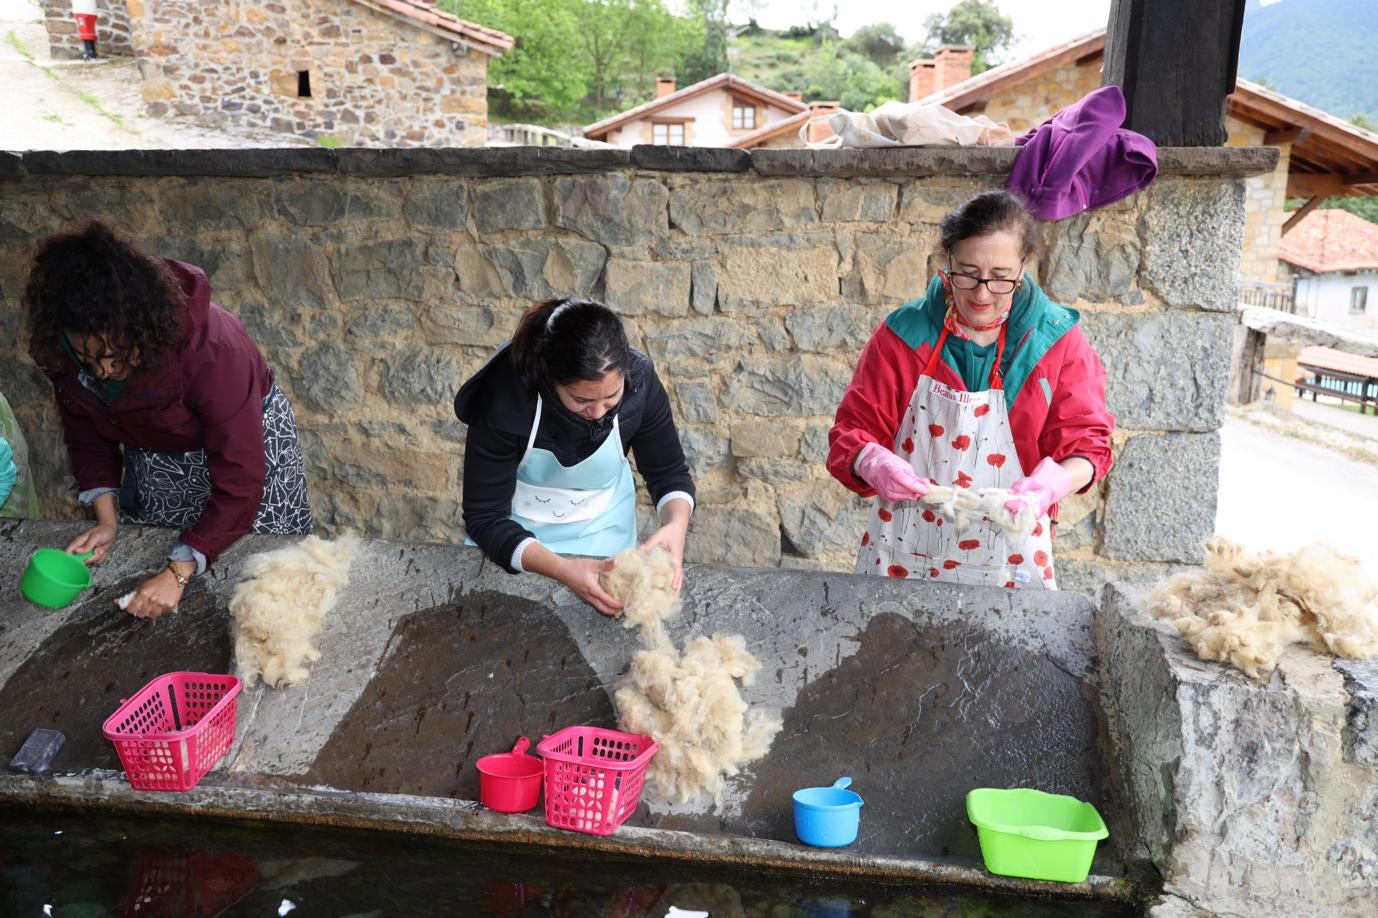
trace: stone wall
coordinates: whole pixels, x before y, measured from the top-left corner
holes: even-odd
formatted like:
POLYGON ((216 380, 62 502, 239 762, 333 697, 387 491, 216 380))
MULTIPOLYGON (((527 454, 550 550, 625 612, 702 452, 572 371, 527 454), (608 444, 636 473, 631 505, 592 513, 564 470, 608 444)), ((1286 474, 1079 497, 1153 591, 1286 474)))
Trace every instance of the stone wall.
MULTIPOLYGON (((0 209, 0 244, 17 253, 66 221, 102 211, 122 222, 159 252, 204 265, 221 304, 239 314, 274 366, 301 423, 315 509, 322 523, 391 538, 458 540, 464 429, 451 414, 453 392, 511 331, 528 302, 556 294, 597 296, 624 315, 633 340, 653 357, 666 384, 700 493, 688 554, 694 561, 850 570, 867 508, 825 472, 826 434, 860 349, 884 315, 926 287, 942 214, 977 190, 1003 185, 1013 150, 779 151, 680 150, 644 146, 630 151, 245 151, 234 153, 27 154, 15 159, 0 209)), ((1268 170, 1276 153, 1266 150, 1162 150, 1162 176, 1152 188, 1118 204, 1047 227, 1051 249, 1037 269, 1051 296, 1078 309, 1109 373, 1109 405, 1118 417, 1117 467, 1092 493, 1065 502, 1057 552, 1063 587, 1095 589, 1108 577, 1152 576, 1172 564, 1195 561, 1213 527, 1219 440, 1229 364, 1243 210, 1241 173, 1268 170)), ((73 512, 51 389, 24 356, 17 306, 26 266, 17 257, 0 264, 1 377, 41 462, 35 473, 49 514, 73 512)))
POLYGON ((1254 682, 1231 668, 1199 660, 1168 622, 1151 622, 1139 609, 1138 594, 1114 586, 1106 590, 1097 625, 1103 704, 1110 717, 1111 755, 1121 766, 1137 838, 1164 878, 1164 891, 1189 907, 1161 914, 1370 916, 1378 912, 1378 718, 1373 717, 1378 691, 1378 664, 1338 660, 1296 645, 1284 654, 1276 672, 1267 683, 1254 682))
MULTIPOLYGON (((134 54, 130 38, 129 16, 124 0, 97 0, 97 55, 103 57, 130 56, 134 54)), ((53 59, 73 59, 81 57, 82 46, 70 0, 39 0, 42 10, 49 39, 50 54, 53 59)))
POLYGON ((149 115, 193 120, 216 128, 330 137, 344 146, 482 146, 487 140, 487 56, 476 49, 454 51, 451 41, 350 0, 297 0, 293 3, 183 0, 128 0, 134 45, 144 76, 142 90, 149 115), (302 73, 308 74, 310 97, 301 97, 302 73))

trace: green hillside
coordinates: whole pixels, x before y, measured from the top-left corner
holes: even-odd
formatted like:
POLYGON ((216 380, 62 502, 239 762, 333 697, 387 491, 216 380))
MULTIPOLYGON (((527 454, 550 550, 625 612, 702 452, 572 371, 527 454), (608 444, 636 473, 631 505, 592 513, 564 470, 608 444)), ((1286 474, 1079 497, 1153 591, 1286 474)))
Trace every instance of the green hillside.
POLYGON ((1282 0, 1264 7, 1259 0, 1249 0, 1246 10, 1238 73, 1243 78, 1265 84, 1277 91, 1346 119, 1358 114, 1378 121, 1378 0, 1282 0))
POLYGON ((833 100, 850 110, 863 111, 889 100, 904 99, 907 94, 907 71, 903 53, 898 52, 889 60, 882 57, 879 63, 866 55, 852 43, 832 37, 821 38, 816 35, 755 29, 739 35, 731 45, 732 69, 735 74, 780 92, 801 92, 806 101, 833 100))

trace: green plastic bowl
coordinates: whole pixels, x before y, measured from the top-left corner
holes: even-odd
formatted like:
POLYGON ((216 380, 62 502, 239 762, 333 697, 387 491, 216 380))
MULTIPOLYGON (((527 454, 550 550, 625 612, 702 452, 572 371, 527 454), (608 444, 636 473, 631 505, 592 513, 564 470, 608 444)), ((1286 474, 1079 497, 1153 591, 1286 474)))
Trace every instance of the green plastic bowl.
POLYGON ((1073 883, 1084 882, 1089 874, 1097 843, 1109 834, 1102 818, 1094 806, 1070 796, 1049 794, 1035 789, 1002 789, 978 788, 969 792, 966 799, 968 817, 976 827, 986 869, 992 873, 1005 876, 1073 883))
POLYGON ((69 554, 58 549, 44 548, 35 552, 20 578, 20 590, 24 597, 35 604, 53 609, 62 608, 69 604, 84 590, 92 584, 91 572, 83 561, 91 556, 90 552, 81 555, 69 554))

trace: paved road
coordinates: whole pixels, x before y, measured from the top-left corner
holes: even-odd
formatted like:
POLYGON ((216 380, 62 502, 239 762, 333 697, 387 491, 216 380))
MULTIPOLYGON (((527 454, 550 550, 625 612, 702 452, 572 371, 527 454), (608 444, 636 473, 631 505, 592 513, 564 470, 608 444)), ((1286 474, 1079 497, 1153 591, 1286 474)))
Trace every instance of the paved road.
POLYGON ((1378 441, 1378 416, 1371 414, 1361 415, 1357 412, 1343 409, 1323 402, 1313 402, 1308 399, 1296 399, 1293 403, 1292 413, 1306 420, 1340 428, 1348 432, 1373 438, 1378 441))
POLYGON ((1351 460, 1312 443, 1290 438, 1229 416, 1223 426, 1217 532, 1254 549, 1294 550, 1313 541, 1324 540, 1346 553, 1364 560, 1371 571, 1378 577, 1378 468, 1351 460), (1289 493, 1285 499, 1273 496, 1280 487, 1289 493))

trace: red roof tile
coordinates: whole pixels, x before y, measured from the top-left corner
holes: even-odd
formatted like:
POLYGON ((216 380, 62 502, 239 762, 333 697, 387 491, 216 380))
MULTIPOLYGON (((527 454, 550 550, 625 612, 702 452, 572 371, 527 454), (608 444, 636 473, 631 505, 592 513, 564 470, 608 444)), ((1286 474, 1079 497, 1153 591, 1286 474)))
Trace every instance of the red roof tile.
POLYGON ((1317 209, 1308 214, 1282 238, 1278 257, 1282 260, 1315 273, 1346 272, 1378 269, 1378 225, 1342 209, 1317 209))
POLYGON ((430 30, 467 43, 473 43, 483 46, 480 50, 490 54, 500 54, 514 47, 516 41, 505 33, 482 26, 437 9, 433 0, 354 0, 359 3, 379 11, 412 21, 430 30))

